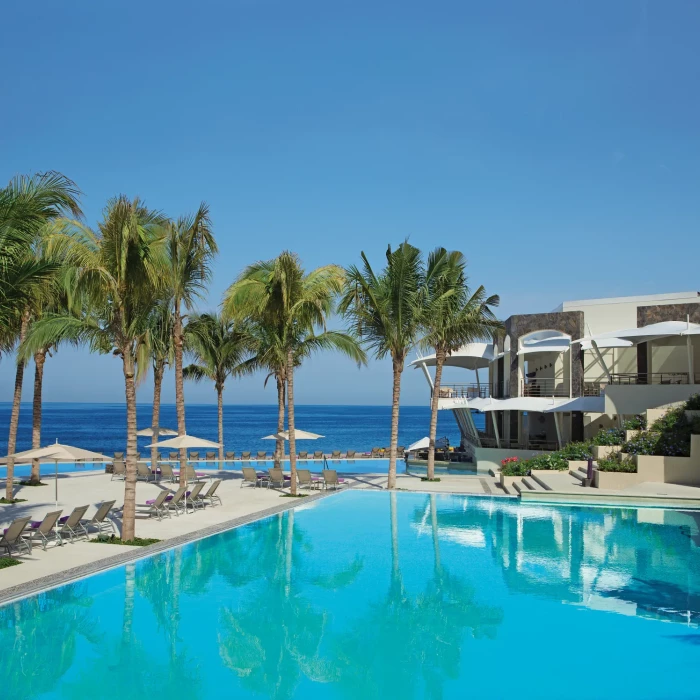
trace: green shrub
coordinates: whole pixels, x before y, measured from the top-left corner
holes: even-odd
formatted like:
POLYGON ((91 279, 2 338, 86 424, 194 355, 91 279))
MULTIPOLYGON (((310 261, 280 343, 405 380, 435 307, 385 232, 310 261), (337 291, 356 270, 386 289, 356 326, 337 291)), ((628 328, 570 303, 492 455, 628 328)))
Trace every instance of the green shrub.
POLYGON ((501 473, 506 476, 527 476, 529 469, 526 465, 527 461, 514 460, 502 465, 501 473))
POLYGON ((624 421, 623 425, 623 429, 628 430, 646 430, 647 426, 646 416, 640 414, 633 417, 624 421))
POLYGON ((610 429, 599 431, 592 441, 594 445, 601 446, 616 446, 624 444, 624 430, 617 428, 612 428, 610 429))
POLYGON ((14 558, 6 556, 0 556, 0 569, 2 569, 21 564, 22 562, 14 558))
POLYGON ((137 537, 132 540, 128 540, 124 541, 112 534, 109 538, 99 538, 91 540, 89 542, 96 543, 116 545, 139 546, 146 546, 160 542, 162 540, 151 538, 141 538, 137 537))
POLYGON ((598 460, 597 465, 598 470, 604 472, 618 472, 635 473, 637 469, 635 462, 628 456, 622 456, 622 453, 617 453, 607 458, 598 460))
POLYGON ((658 454, 660 433, 650 431, 641 433, 625 443, 622 448, 623 452, 633 455, 654 455, 658 454))
POLYGON ((700 394, 693 394, 686 402, 684 408, 686 410, 700 410, 700 394))
POLYGON ((592 455, 592 450, 593 444, 591 440, 584 442, 573 442, 567 445, 563 448, 555 453, 567 460, 576 461, 574 460, 587 461, 592 455))
POLYGON ((553 452, 549 453, 542 453, 526 460, 522 464, 529 470, 555 470, 560 471, 568 469, 568 461, 557 452, 553 452))

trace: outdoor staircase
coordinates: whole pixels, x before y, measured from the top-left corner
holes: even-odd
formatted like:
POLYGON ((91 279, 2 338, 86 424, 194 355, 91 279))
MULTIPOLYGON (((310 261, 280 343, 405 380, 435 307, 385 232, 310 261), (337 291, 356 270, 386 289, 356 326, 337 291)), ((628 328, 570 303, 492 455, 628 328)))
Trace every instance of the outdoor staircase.
MULTIPOLYGON (((569 474, 582 482, 587 478, 587 467, 579 467, 576 469, 570 469, 569 474)), ((595 462, 594 465, 595 467, 595 462)))
POLYGON ((534 478, 529 476, 523 478, 518 482, 513 482, 512 487, 518 495, 525 491, 543 491, 548 490, 543 485, 534 478))

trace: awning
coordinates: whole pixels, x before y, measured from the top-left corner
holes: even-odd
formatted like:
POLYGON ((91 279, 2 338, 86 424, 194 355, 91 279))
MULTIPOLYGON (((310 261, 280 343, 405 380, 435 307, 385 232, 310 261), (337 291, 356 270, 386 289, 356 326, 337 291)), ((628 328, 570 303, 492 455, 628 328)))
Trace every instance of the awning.
POLYGON ((563 403, 559 403, 543 411, 547 413, 576 412, 605 413, 605 396, 585 396, 583 397, 576 397, 572 399, 566 399, 563 403))
POLYGON ((600 347, 606 347, 602 341, 615 340, 629 341, 633 345, 668 337, 696 334, 700 333, 700 324, 696 324, 685 321, 665 321, 641 327, 618 330, 589 336, 573 341, 573 343, 595 342, 600 347))
MULTIPOLYGON (((464 346, 447 357, 444 366, 459 367, 464 369, 473 370, 488 367, 489 363, 494 359, 493 349, 493 345, 488 343, 471 343, 464 346)), ((424 357, 418 358, 409 364, 416 367, 422 364, 429 366, 435 366, 436 362, 435 353, 424 357)))
MULTIPOLYGON (((425 437, 407 446, 409 447, 405 450, 409 452, 421 450, 427 450, 429 447, 429 437, 425 437)), ((447 447, 448 441, 446 437, 436 439, 436 447, 447 447)))
POLYGON ((562 353, 569 350, 570 344, 569 338, 559 338, 548 338, 536 341, 529 342, 525 342, 522 347, 518 350, 518 355, 540 352, 549 352, 562 353))
POLYGON ((552 413, 557 412, 567 412, 576 411, 585 412, 604 413, 604 396, 594 396, 592 397, 558 398, 524 397, 515 397, 504 399, 497 399, 489 398, 468 400, 467 407, 481 412, 502 411, 518 411, 552 413))

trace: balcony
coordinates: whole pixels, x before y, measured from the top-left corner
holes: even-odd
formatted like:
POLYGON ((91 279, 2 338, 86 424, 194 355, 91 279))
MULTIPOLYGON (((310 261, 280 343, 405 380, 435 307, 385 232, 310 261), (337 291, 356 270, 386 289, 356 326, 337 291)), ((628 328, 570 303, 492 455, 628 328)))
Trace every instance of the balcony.
MULTIPOLYGON (((685 372, 665 372, 663 373, 618 373, 610 375, 610 383, 616 385, 685 385, 689 384, 689 373, 685 372)), ((693 383, 697 383, 697 375, 693 383)))
POLYGON ((607 382, 601 381, 595 382, 584 382, 583 391, 583 396, 601 396, 607 385, 607 382))
POLYGON ((464 399, 487 398, 490 396, 490 387, 487 385, 479 385, 474 383, 472 384, 459 384, 441 385, 438 397, 441 399, 464 399))
POLYGON ((560 379, 550 378, 541 378, 539 379, 531 379, 521 385, 521 396, 526 397, 570 397, 568 382, 565 382, 560 379))

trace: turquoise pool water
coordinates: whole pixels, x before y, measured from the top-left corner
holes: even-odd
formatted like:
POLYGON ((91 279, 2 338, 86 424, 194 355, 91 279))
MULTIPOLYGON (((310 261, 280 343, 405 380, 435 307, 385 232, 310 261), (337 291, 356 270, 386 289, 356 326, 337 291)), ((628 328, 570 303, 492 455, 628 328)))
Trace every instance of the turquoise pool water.
POLYGON ((395 493, 346 492, 211 538, 0 608, 0 696, 5 700, 72 698, 440 698, 692 698, 700 692, 700 585, 699 514, 652 510, 528 506, 506 499, 395 493))

